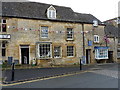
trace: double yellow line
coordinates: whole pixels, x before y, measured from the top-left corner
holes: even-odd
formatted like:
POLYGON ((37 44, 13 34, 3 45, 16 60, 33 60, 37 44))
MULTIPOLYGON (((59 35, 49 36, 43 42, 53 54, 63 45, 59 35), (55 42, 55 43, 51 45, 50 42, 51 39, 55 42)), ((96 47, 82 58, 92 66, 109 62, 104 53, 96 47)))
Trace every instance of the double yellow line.
POLYGON ((16 83, 10 84, 0 84, 0 86, 10 86, 22 84, 29 83, 33 82, 46 80, 58 78, 63 77, 70 76, 78 74, 80 74, 88 72, 93 72, 91 71, 83 71, 81 72, 82 71, 74 73, 68 74, 60 75, 46 78, 39 79, 28 81, 16 83))

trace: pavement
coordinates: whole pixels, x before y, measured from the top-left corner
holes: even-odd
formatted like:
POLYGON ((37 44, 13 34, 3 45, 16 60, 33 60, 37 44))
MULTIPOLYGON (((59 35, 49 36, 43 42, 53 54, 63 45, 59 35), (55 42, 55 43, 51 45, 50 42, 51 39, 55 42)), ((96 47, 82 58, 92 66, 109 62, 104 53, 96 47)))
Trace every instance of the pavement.
MULTIPOLYGON (((96 70, 101 69, 107 66, 108 65, 110 64, 97 64, 98 65, 82 65, 82 69, 81 71, 79 66, 73 67, 57 67, 45 68, 41 68, 25 69, 15 69, 14 80, 15 81, 11 81, 11 76, 12 78, 11 73, 12 73, 11 70, 6 70, 2 72, 3 77, 5 78, 3 82, 3 84, 10 84, 20 82, 30 81, 33 80, 45 78, 58 76, 68 74, 80 72, 92 70, 96 70)), ((113 64, 111 64, 111 65, 115 65, 113 64)))

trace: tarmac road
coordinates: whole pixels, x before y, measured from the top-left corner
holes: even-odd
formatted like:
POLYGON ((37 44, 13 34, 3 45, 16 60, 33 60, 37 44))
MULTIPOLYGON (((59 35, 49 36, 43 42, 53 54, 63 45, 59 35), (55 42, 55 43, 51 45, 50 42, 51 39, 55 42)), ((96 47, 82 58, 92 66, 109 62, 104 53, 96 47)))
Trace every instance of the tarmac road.
POLYGON ((97 66, 101 69, 92 70, 87 72, 84 72, 76 74, 63 76, 61 77, 49 78, 41 80, 34 81, 23 83, 3 86, 3 88, 118 88, 119 84, 118 86, 118 66, 114 65, 106 65, 102 66, 97 66))

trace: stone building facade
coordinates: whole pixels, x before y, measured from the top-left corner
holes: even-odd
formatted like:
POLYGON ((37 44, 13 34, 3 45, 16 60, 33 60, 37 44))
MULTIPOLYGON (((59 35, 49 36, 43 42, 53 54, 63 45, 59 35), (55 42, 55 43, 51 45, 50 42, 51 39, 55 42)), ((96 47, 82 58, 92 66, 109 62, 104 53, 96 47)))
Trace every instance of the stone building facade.
POLYGON ((80 61, 81 56, 82 58, 82 63, 85 64, 93 64, 100 61, 100 60, 104 60, 108 59, 108 47, 106 47, 106 44, 103 39, 105 34, 104 31, 104 24, 101 23, 97 18, 90 14, 83 14, 74 12, 71 8, 59 6, 40 3, 30 2, 3 2, 2 5, 2 10, 1 29, 0 35, 1 53, 0 60, 3 61, 10 61, 12 58, 16 63, 21 64, 30 64, 34 60, 36 61, 37 65, 43 65, 47 66, 52 65, 61 65, 78 64, 80 61))
POLYGON ((106 25, 105 29, 105 33, 107 37, 109 40, 108 45, 110 48, 109 52, 110 60, 111 61, 118 62, 120 58, 120 52, 119 39, 119 27, 118 29, 119 22, 119 18, 114 18, 109 20, 108 20, 104 22, 106 25))

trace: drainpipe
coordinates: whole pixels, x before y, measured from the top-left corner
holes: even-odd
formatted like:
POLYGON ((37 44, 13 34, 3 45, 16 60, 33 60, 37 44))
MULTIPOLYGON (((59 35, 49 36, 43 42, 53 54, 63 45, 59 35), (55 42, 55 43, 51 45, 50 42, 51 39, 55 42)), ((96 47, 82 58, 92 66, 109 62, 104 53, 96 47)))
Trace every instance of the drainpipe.
POLYGON ((83 56, 85 56, 85 42, 84 29, 84 24, 82 24, 82 34, 83 38, 82 36, 83 40, 83 56))

